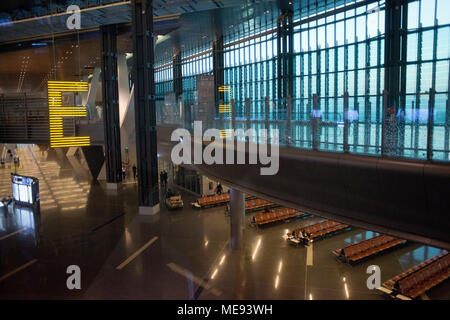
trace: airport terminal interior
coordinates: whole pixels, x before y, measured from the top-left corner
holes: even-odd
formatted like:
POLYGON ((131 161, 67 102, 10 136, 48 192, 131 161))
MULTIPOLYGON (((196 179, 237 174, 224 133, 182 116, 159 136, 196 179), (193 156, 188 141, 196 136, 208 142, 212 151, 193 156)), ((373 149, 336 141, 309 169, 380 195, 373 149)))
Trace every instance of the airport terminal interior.
POLYGON ((450 64, 450 1, 444 0, 39 0, 0 1, 0 299, 130 299, 207 300, 450 300, 450 294, 450 64))

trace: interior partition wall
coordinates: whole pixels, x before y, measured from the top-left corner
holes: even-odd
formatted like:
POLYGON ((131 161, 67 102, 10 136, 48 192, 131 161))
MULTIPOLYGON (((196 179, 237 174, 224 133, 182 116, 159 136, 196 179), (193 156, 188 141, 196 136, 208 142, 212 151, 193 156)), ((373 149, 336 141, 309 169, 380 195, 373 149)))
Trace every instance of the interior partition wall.
MULTIPOLYGON (((250 16, 234 26, 223 24, 224 85, 230 87, 230 93, 224 95, 224 103, 233 106, 233 128, 278 129, 281 134, 286 128, 286 122, 290 121, 290 134, 282 135, 279 144, 300 148, 331 152, 344 152, 376 156, 442 161, 450 161, 449 143, 450 123, 449 90, 450 44, 450 0, 379 0, 313 1, 294 1, 293 26, 293 45, 287 44, 293 52, 293 70, 294 76, 292 110, 289 121, 279 101, 278 86, 276 21, 280 12, 265 10, 258 17, 250 16), (391 88, 385 85, 386 67, 385 63, 386 35, 393 26, 386 20, 387 10, 390 16, 398 1, 404 4, 398 14, 402 26, 401 39, 398 44, 399 63, 394 76, 398 78, 398 96, 393 104, 386 96, 391 88), (387 138, 395 141, 396 153, 383 152, 383 142, 387 138), (391 123, 386 130, 383 121, 391 123)), ((195 74, 210 73, 212 38, 207 46, 206 39, 200 38, 196 42, 191 40, 191 48, 182 48, 182 65, 184 101, 195 104, 198 94, 195 74)), ((164 86, 170 91, 169 78, 157 82, 157 86, 164 86)))

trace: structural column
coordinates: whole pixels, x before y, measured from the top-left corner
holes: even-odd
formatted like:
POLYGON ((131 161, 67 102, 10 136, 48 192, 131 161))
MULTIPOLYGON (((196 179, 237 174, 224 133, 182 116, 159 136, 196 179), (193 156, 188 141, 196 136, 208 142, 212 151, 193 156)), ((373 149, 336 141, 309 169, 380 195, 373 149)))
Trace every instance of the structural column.
POLYGON ((229 91, 219 90, 224 87, 225 80, 224 73, 224 48, 223 27, 221 15, 216 11, 212 11, 211 16, 211 25, 213 25, 215 29, 215 38, 212 43, 213 76, 214 78, 214 99, 216 114, 215 116, 220 118, 222 122, 220 126, 223 126, 223 120, 226 115, 229 115, 229 113, 225 112, 227 110, 222 109, 222 114, 219 106, 225 104, 225 96, 224 92, 228 92, 229 91))
POLYGON ((282 14, 277 19, 277 48, 278 52, 277 61, 277 88, 278 110, 283 116, 286 121, 286 130, 285 134, 287 138, 286 142, 289 144, 291 135, 291 112, 293 104, 294 88, 294 58, 293 53, 294 49, 293 44, 293 9, 291 1, 281 0, 276 2, 282 14))
POLYGON ((139 214, 155 214, 159 212, 159 197, 158 178, 157 155, 157 143, 156 120, 155 97, 154 66, 154 49, 153 16, 152 0, 132 0, 132 7, 133 58, 133 80, 135 87, 135 122, 138 180, 139 214))
MULTIPOLYGON (((106 171, 106 180, 108 188, 117 189, 118 184, 122 182, 122 168, 121 151, 120 134, 119 111, 118 85, 117 56, 117 25, 101 26, 102 41, 101 45, 102 51, 102 85, 103 107, 105 151, 106 171)), ((89 106, 92 108, 95 106, 89 106)))
POLYGON ((321 112, 319 104, 319 98, 317 94, 313 94, 313 110, 311 116, 311 127, 312 145, 312 149, 316 151, 320 149, 321 126, 321 112))
MULTIPOLYGON (((450 147, 450 78, 449 76, 448 83, 448 94, 446 104, 447 108, 446 109, 445 122, 444 149, 445 150, 446 150, 445 160, 450 160, 449 145, 450 147)), ((448 71, 450 75, 450 63, 449 65, 449 69, 448 71)))
POLYGON ((433 140, 434 124, 434 120, 435 98, 435 93, 436 95, 435 89, 431 88, 430 87, 429 94, 428 111, 427 134, 427 160, 430 161, 433 159, 433 140))
POLYGON ((180 96, 181 96, 183 92, 182 79, 182 68, 181 51, 178 47, 173 57, 173 87, 175 95, 175 99, 177 102, 180 96))
POLYGON ((99 68, 95 68, 93 72, 90 84, 88 93, 81 103, 86 106, 87 104, 90 115, 90 119, 95 120, 102 120, 102 118, 96 108, 96 103, 97 92, 99 88, 100 81, 102 81, 101 74, 102 76, 101 69, 99 68))
POLYGON ((186 123, 186 119, 187 119, 183 101, 180 101, 183 92, 182 71, 182 66, 181 51, 179 47, 177 47, 174 54, 172 58, 173 68, 172 66, 173 76, 173 89, 175 97, 175 103, 179 109, 180 123, 185 127, 187 127, 188 123, 186 123))
POLYGON ((234 189, 230 189, 231 200, 230 203, 230 225, 231 229, 230 240, 230 248, 234 250, 238 250, 243 248, 243 241, 245 222, 245 194, 239 190, 232 188, 234 189))
POLYGON ((404 101, 406 74, 404 71, 406 67, 406 48, 407 1, 403 0, 386 0, 385 29, 386 30, 385 49, 385 78, 383 100, 383 121, 382 144, 382 155, 393 156, 400 155, 403 149, 404 143, 404 118, 396 116, 403 114, 405 108, 404 101))
POLYGON ((223 37, 221 34, 218 34, 213 42, 213 72, 214 76, 215 104, 217 106, 224 103, 224 92, 218 89, 224 86, 224 63, 223 52, 224 48, 223 37))
POLYGON ((349 124, 350 126, 349 117, 349 93, 345 91, 344 96, 344 118, 343 137, 343 149, 344 153, 349 153, 349 124))

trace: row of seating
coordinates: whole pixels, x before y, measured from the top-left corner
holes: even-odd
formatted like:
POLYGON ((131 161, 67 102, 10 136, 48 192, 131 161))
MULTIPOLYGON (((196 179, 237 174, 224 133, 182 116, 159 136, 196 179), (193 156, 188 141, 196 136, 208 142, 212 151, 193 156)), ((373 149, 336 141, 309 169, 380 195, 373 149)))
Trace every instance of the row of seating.
POLYGON ((262 225, 270 223, 287 219, 304 215, 305 213, 299 211, 294 209, 288 208, 281 208, 283 209, 279 209, 273 210, 267 213, 261 213, 254 216, 254 220, 257 225, 262 225))
POLYGON ((198 204, 202 207, 212 206, 217 205, 224 204, 230 201, 230 196, 229 192, 224 194, 211 196, 206 196, 202 197, 197 200, 198 204))
POLYGON ((245 210, 246 212, 259 210, 262 209, 271 207, 275 205, 274 203, 261 199, 254 199, 252 200, 247 200, 245 203, 245 210))
POLYGON ((413 267, 391 279, 383 283, 382 288, 390 290, 392 295, 395 295, 400 298, 405 297, 411 299, 416 298, 428 290, 447 279, 450 275, 450 255, 446 250, 444 252, 413 267))
POLYGON ((386 235, 381 235, 376 237, 339 249, 333 251, 334 254, 340 258, 344 259, 348 262, 356 262, 375 254, 376 254, 402 244, 406 243, 406 240, 393 237, 386 235))
POLYGON ((296 243, 300 243, 307 244, 313 240, 331 233, 341 230, 347 229, 350 226, 339 222, 327 221, 318 223, 305 227, 296 229, 291 232, 288 236, 287 240, 296 243))
POLYGON ((349 227, 349 225, 343 224, 339 222, 331 221, 327 221, 323 222, 308 226, 304 228, 305 232, 310 235, 311 240, 312 239, 317 238, 336 231, 349 227))
MULTIPOLYGON (((197 199, 197 201, 198 205, 202 208, 212 206, 223 205, 230 202, 230 195, 229 193, 225 193, 220 195, 204 196, 202 197, 197 199)), ((245 198, 249 200, 252 196, 248 194, 246 194, 245 198)))

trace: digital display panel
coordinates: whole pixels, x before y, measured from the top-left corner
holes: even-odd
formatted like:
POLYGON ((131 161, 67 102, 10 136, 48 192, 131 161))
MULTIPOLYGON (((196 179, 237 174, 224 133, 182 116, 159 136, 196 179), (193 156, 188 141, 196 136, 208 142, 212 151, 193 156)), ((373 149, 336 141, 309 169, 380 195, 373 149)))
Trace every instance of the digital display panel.
POLYGON ((18 203, 24 204, 31 205, 38 201, 39 201, 39 183, 38 179, 31 177, 20 176, 12 174, 11 176, 13 197, 14 201, 18 203))
POLYGON ((28 190, 31 189, 31 186, 27 185, 23 185, 22 184, 18 185, 19 192, 18 196, 18 198, 16 194, 15 199, 16 200, 22 202, 29 203, 31 204, 32 199, 28 197, 29 193, 28 190))

